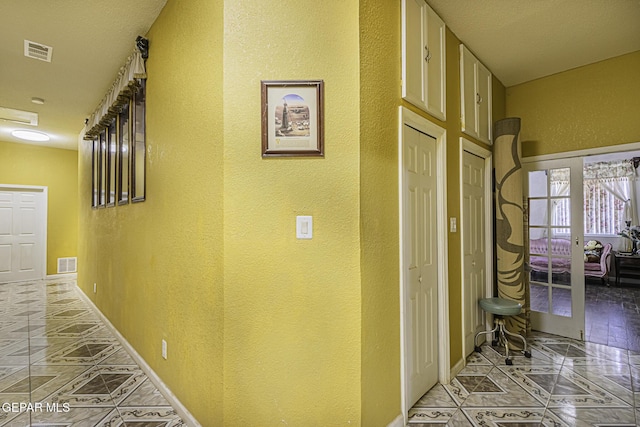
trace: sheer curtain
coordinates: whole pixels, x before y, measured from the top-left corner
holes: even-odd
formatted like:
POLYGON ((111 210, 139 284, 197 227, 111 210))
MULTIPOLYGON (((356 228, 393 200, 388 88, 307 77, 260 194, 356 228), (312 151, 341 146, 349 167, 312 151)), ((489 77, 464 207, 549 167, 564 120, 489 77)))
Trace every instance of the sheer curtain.
MULTIPOLYGON (((605 162, 586 163, 583 170, 584 192, 584 234, 593 234, 614 235, 620 232, 625 226, 625 221, 629 221, 633 224, 638 224, 638 219, 635 196, 635 169, 631 160, 617 160, 605 162)), ((562 198, 569 195, 569 177, 567 169, 550 170, 550 188, 552 197, 559 197, 559 199, 553 200, 551 210, 551 224, 557 226, 568 225, 570 209, 569 200, 562 198)))
MULTIPOLYGON (((570 225, 570 202, 568 198, 570 191, 570 169, 552 169, 550 172, 550 194, 552 198, 551 215, 551 225, 555 226, 570 225), (558 199, 553 199, 554 197, 558 197, 558 199)), ((551 229, 556 231, 554 234, 565 234, 556 229, 551 229)), ((567 228, 566 232, 568 235, 569 231, 567 228)))
POLYGON ((625 226, 625 221, 630 221, 634 224, 638 223, 634 197, 635 191, 634 187, 635 175, 635 168, 630 160, 618 160, 606 162, 586 163, 584 169, 585 205, 585 234, 618 234, 625 226))

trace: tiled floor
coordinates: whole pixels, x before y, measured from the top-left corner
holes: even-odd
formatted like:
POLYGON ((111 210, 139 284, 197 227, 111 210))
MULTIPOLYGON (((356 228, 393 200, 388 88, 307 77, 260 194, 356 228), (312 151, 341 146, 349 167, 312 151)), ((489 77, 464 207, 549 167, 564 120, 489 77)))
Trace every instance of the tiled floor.
POLYGON ((482 345, 482 353, 473 353, 467 361, 467 367, 448 385, 437 385, 418 401, 409 414, 410 426, 429 425, 522 427, 527 426, 635 426, 640 424, 640 353, 593 343, 583 342, 535 332, 528 340, 533 358, 528 359, 521 355, 514 356, 513 366, 507 366, 504 362, 504 356, 488 344, 482 345))
POLYGON ((81 297, 73 281, 47 283, 40 281, 6 284, 0 284, 0 426, 81 426, 85 427, 106 426, 153 427, 186 425, 164 397, 81 297))

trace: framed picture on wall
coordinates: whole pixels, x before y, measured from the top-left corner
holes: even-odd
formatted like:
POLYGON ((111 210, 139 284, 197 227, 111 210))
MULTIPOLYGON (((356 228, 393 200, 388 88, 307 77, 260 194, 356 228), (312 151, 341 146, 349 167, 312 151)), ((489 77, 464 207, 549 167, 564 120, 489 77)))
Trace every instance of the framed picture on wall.
POLYGON ((309 156, 324 157, 323 113, 324 103, 324 84, 322 80, 294 80, 292 81, 261 81, 262 119, 262 157, 297 156, 309 156))

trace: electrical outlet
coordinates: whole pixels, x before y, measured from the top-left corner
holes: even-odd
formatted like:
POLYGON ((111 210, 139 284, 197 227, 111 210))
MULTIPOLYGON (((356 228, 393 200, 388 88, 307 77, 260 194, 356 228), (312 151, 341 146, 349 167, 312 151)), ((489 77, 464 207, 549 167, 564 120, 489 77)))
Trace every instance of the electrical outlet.
POLYGON ((97 284, 95 283, 94 282, 93 289, 94 294, 97 293, 97 284))
POLYGON ((162 356, 166 361, 167 357, 167 343, 163 338, 162 343, 162 351, 161 349, 162 356))

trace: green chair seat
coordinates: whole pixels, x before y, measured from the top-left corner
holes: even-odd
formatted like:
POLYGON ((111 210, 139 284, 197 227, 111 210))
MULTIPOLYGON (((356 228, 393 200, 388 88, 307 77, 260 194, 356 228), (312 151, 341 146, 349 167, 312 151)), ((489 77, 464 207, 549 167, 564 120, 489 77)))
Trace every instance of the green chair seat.
POLYGON ((495 315, 507 316, 511 316, 520 314, 522 309, 522 305, 515 301, 505 299, 503 298, 496 297, 490 298, 481 299, 479 303, 482 309, 486 312, 491 313, 495 315))

